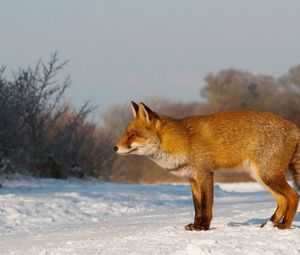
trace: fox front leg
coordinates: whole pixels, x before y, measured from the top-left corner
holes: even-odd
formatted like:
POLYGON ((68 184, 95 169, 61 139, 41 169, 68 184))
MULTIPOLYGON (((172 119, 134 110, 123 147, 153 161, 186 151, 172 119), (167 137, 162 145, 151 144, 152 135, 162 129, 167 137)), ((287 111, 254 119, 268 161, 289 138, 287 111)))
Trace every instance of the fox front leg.
POLYGON ((208 174, 194 179, 190 179, 190 182, 193 196, 193 200, 195 212, 194 223, 189 224, 184 228, 189 231, 197 230, 195 231, 207 230, 210 228, 210 224, 212 219, 213 194, 213 172, 208 174))

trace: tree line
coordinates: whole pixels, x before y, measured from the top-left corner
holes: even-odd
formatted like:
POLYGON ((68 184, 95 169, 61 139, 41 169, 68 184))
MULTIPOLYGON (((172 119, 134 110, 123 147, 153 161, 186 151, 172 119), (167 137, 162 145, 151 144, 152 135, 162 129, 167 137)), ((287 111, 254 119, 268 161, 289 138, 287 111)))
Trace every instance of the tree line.
MULTIPOLYGON (((128 103, 114 105, 101 114, 102 120, 100 125, 89 117, 92 113, 99 110, 87 102, 78 109, 66 101, 65 93, 71 83, 69 76, 61 79, 61 74, 68 61, 60 62, 56 53, 51 55, 48 62, 39 61, 34 67, 30 67, 13 72, 12 77, 7 78, 5 66, 0 69, 0 174, 18 171, 27 174, 40 177, 66 178, 70 176, 84 177, 91 176, 105 180, 138 183, 177 182, 182 180, 169 174, 153 163, 145 158, 136 156, 124 157, 118 157, 112 150, 113 146, 122 134, 131 117, 131 111, 128 103)), ((179 102, 164 98, 145 98, 144 102, 160 113, 178 118, 193 115, 202 115, 220 111, 241 110, 267 111, 277 114, 300 126, 300 65, 292 68, 285 74, 278 78, 267 75, 259 75, 244 71, 233 69, 222 70, 216 73, 207 74, 200 92, 198 102, 179 102)), ((224 172, 217 176, 217 180, 221 181, 236 180, 249 180, 247 176, 240 174, 227 176, 224 172)))

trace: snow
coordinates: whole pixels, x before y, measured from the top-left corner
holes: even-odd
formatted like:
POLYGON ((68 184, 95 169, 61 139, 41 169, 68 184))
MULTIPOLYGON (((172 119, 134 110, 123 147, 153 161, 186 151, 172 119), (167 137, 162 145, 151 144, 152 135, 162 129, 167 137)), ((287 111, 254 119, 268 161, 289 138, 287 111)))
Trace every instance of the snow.
POLYGON ((300 254, 300 211, 296 216, 291 229, 287 230, 279 230, 268 224, 265 228, 260 228, 260 224, 266 221, 272 214, 277 206, 270 193, 265 192, 257 183, 215 184, 214 216, 210 231, 188 232, 183 229, 185 225, 192 222, 193 216, 193 207, 189 185, 131 185, 112 183, 98 182, 91 180, 83 181, 74 179, 68 180, 63 180, 24 178, 18 178, 14 180, 5 180, 0 191, 0 254, 156 254, 174 254, 178 255, 193 254, 300 254))

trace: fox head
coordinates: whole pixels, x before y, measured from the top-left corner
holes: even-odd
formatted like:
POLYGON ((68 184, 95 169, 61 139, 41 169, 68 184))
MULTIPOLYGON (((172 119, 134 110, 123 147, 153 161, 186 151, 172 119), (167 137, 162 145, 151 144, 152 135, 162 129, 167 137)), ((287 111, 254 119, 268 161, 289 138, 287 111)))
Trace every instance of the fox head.
POLYGON ((131 123, 130 122, 124 134, 114 148, 114 149, 118 154, 123 155, 133 154, 138 155, 144 155, 149 156, 155 153, 159 149, 160 143, 159 131, 161 124, 160 117, 148 107, 145 104, 141 103, 138 106, 135 102, 131 102, 131 105, 133 116, 134 117, 131 123))

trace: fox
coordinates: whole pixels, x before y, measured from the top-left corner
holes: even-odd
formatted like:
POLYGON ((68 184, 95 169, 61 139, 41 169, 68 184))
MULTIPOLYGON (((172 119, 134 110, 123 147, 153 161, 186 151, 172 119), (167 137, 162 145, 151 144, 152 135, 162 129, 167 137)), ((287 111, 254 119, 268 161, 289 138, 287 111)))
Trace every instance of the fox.
POLYGON ((300 129, 292 123, 276 115, 266 112, 244 111, 221 112, 208 115, 191 116, 180 119, 173 118, 156 113, 143 103, 138 104, 132 101, 131 105, 133 119, 128 125, 124 134, 113 148, 118 155, 141 155, 147 157, 174 175, 186 177, 189 181, 191 188, 194 207, 194 222, 185 226, 186 231, 196 231, 209 230, 213 214, 213 174, 219 170, 244 169, 254 179, 273 195, 277 203, 277 207, 271 218, 260 226, 262 227, 270 221, 273 226, 279 229, 286 229, 290 228, 294 217, 297 211, 299 196, 297 192, 290 186, 285 177, 286 172, 290 170, 294 180, 295 186, 299 191, 300 185, 300 129))

